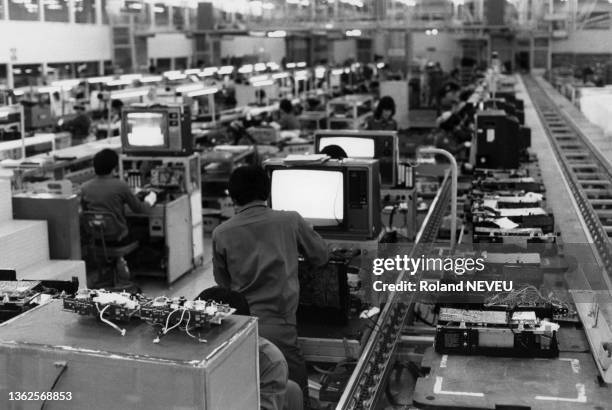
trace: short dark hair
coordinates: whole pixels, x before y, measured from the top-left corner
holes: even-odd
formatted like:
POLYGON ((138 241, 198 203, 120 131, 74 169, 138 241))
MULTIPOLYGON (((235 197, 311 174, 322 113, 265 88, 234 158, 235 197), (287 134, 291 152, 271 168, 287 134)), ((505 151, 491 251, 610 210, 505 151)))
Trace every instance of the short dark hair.
POLYGON ((282 99, 279 104, 279 106, 280 110, 286 113, 292 113, 293 109, 293 106, 290 100, 286 99, 282 99))
POLYGON ((392 112, 392 116, 394 116, 396 112, 396 108, 395 103, 392 97, 388 96, 383 96, 379 101, 375 111, 375 118, 380 119, 384 110, 389 110, 392 112))
POLYGON ((321 154, 325 154, 329 156, 330 158, 335 159, 343 159, 348 157, 348 156, 344 149, 341 147, 337 145, 332 144, 325 147, 321 150, 321 154))
POLYGON ((118 154, 114 151, 108 148, 102 150, 95 155, 93 161, 94 170, 97 175, 109 175, 118 165, 119 159, 118 154))
POLYGON ((250 316, 250 308, 247 299, 241 293, 219 286, 215 286, 204 290, 196 299, 199 299, 209 301, 214 301, 218 303, 226 304, 235 309, 237 315, 250 316))
POLYGON ((242 206, 257 200, 266 201, 270 193, 270 179, 267 173, 262 167, 254 165, 247 165, 235 169, 232 173, 229 180, 229 192, 232 199, 238 206, 242 206))

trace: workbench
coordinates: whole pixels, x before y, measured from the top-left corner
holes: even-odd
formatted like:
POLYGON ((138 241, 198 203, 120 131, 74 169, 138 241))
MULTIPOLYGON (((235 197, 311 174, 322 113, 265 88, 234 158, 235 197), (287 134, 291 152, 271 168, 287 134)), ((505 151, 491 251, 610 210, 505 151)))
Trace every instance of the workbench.
POLYGON ((257 324, 255 318, 231 315, 220 325, 200 334, 208 343, 199 343, 182 332, 169 332, 158 344, 152 343, 156 335, 153 327, 139 320, 119 324, 127 330, 125 336, 91 316, 82 316, 62 310, 62 301, 57 300, 33 309, 0 325, 0 409, 41 409, 41 401, 9 401, 9 392, 71 392, 71 401, 46 401, 45 409, 166 409, 257 409, 259 404, 257 324))

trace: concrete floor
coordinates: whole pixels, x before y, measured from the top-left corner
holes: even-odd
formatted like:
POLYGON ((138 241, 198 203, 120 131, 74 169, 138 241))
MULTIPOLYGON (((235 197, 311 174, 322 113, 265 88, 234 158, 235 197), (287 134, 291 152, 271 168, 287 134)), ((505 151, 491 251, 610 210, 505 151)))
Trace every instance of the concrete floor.
POLYGON ((213 275, 211 255, 212 253, 212 242, 210 236, 205 234, 204 241, 204 250, 205 259, 203 265, 184 275, 169 286, 164 280, 147 277, 137 277, 135 281, 141 288, 144 294, 152 297, 157 296, 178 297, 183 296, 189 299, 193 299, 202 291, 207 288, 215 285, 213 275))

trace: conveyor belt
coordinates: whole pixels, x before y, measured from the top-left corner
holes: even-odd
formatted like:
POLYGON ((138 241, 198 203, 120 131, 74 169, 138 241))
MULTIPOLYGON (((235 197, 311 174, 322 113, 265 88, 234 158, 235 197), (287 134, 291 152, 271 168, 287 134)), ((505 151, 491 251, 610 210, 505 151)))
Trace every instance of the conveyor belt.
MULTIPOLYGON (((401 331, 409 311, 408 307, 413 302, 414 296, 401 297, 395 292, 391 292, 388 297, 387 301, 369 338, 353 373, 336 408, 344 410, 352 409, 359 410, 374 409, 383 391, 382 387, 389 370, 391 361, 401 335, 401 331)), ((432 245, 438 233, 443 217, 448 210, 451 196, 451 180, 448 171, 437 195, 432 203, 411 250, 409 256, 425 253, 428 247, 432 245)), ((396 282, 401 282, 404 277, 404 272, 400 272, 396 282)))
POLYGON ((585 135, 570 122, 532 76, 526 75, 523 80, 548 136, 556 156, 590 234, 592 238, 602 264, 609 279, 612 272, 612 244, 610 240, 612 236, 612 171, 605 160, 596 148, 592 146, 585 135))

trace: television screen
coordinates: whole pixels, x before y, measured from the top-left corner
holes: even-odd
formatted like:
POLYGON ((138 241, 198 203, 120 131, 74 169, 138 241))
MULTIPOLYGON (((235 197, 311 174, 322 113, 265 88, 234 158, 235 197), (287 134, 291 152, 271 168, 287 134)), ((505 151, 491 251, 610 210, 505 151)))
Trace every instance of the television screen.
POLYGON ((127 114, 127 138, 128 144, 132 147, 162 147, 166 145, 165 136, 167 127, 164 113, 146 112, 133 112, 127 114))
POLYGON ((346 153, 349 158, 374 158, 375 154, 375 144, 374 139, 368 138, 340 137, 329 137, 321 137, 319 144, 318 153, 327 146, 332 145, 340 146, 346 153))
POLYGON ((315 227, 339 226, 344 221, 344 180, 342 171, 332 170, 289 169, 273 170, 271 180, 271 205, 273 209, 278 210, 296 211, 305 219, 315 227))

